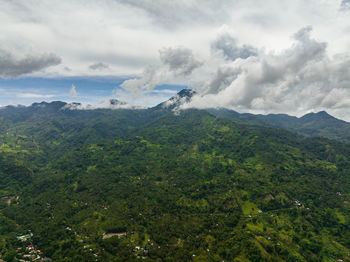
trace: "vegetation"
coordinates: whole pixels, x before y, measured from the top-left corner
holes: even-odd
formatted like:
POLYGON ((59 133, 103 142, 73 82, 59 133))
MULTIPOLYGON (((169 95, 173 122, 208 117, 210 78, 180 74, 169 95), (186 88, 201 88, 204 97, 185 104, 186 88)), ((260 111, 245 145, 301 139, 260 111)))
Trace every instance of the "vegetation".
POLYGON ((280 129, 258 126, 213 116, 206 111, 194 110, 183 111, 178 115, 159 108, 153 110, 75 111, 70 112, 37 110, 19 119, 24 113, 6 118, 3 111, 4 128, 0 137, 0 192, 2 197, 0 207, 0 255, 6 261, 14 261, 24 256, 29 244, 54 261, 301 261, 350 261, 350 150, 349 145, 319 137, 305 137, 280 129), (16 237, 34 234, 23 241, 16 237))
POLYGON ((318 136, 336 140, 347 143, 350 143, 350 123, 335 118, 324 111, 316 113, 309 113, 300 118, 283 114, 255 115, 246 113, 240 114, 232 110, 224 109, 209 109, 209 112, 218 117, 233 119, 238 121, 270 127, 281 128, 307 136, 318 136))

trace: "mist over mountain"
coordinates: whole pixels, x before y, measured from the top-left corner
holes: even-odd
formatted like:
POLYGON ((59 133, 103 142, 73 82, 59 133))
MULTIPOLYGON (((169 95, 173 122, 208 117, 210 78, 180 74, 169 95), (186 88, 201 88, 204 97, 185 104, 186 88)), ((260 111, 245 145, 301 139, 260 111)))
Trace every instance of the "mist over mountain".
MULTIPOLYGON (((80 103, 68 103, 59 101, 47 103, 48 102, 34 103, 29 107, 21 106, 16 107, 8 106, 0 109, 0 115, 9 121, 27 120, 32 118, 34 113, 41 117, 45 116, 53 120, 57 121, 56 117, 61 116, 65 118, 65 121, 71 121, 79 123, 81 121, 80 116, 84 116, 84 121, 91 122, 104 122, 103 118, 97 120, 101 116, 114 116, 112 110, 117 110, 115 114, 120 116, 128 115, 128 121, 135 123, 128 127, 131 130, 139 125, 139 117, 143 117, 142 125, 162 116, 168 112, 172 112, 176 114, 186 111, 182 109, 184 105, 189 105, 195 95, 199 95, 195 91, 188 89, 183 89, 168 100, 149 108, 140 108, 131 106, 125 102, 114 99, 104 101, 95 105, 84 105, 80 103), (132 119, 134 115, 137 119, 132 119), (73 110, 77 112, 69 112, 73 110)), ((233 110, 222 108, 210 108, 205 110, 217 117, 230 119, 251 124, 285 129, 300 134, 308 136, 318 136, 336 140, 348 143, 350 142, 350 123, 336 118, 323 111, 315 113, 309 113, 299 118, 285 114, 270 114, 266 115, 243 113, 239 113, 233 110)), ((116 124, 120 120, 112 118, 108 124, 116 124)))

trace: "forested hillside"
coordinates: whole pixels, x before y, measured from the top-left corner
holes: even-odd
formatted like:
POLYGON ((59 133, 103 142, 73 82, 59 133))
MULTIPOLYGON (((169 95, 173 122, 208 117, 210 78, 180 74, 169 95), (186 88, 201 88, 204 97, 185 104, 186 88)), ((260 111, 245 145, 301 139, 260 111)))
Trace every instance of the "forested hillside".
MULTIPOLYGON (((258 126, 216 117, 206 111, 194 110, 183 111, 178 115, 159 109, 150 111, 148 120, 133 121, 129 114, 141 114, 142 111, 95 111, 98 117, 80 121, 80 132, 70 126, 58 127, 40 115, 41 128, 35 130, 27 124, 21 129, 16 125, 16 132, 3 134, 0 174, 3 199, 0 212, 0 233, 3 237, 0 246, 0 253, 7 262, 25 256, 29 243, 36 251, 40 249, 41 257, 48 257, 55 261, 295 261, 350 261, 350 150, 348 145, 322 138, 305 138, 284 130, 258 126), (103 129, 108 135, 98 132, 93 123, 115 123, 114 130, 103 129), (77 137, 83 139, 78 143, 70 144, 66 138, 67 132, 72 142, 77 137), (56 148, 60 153, 48 153, 56 148), (46 130, 43 123, 50 123, 46 130)), ((68 114, 89 114, 85 112, 75 111, 68 114)))
POLYGON ((126 135, 137 128, 155 120, 167 113, 163 111, 157 111, 145 109, 129 109, 109 110, 105 109, 87 110, 72 110, 65 107, 68 104, 61 102, 53 102, 49 103, 44 102, 40 103, 36 103, 28 107, 14 107, 10 106, 0 109, 0 127, 2 131, 0 138, 9 139, 9 137, 29 137, 38 144, 45 155, 53 155, 57 156, 73 148, 126 135))
POLYGON ((350 123, 336 118, 323 111, 315 113, 309 113, 299 118, 283 114, 256 115, 245 113, 241 114, 231 110, 221 108, 223 109, 209 109, 208 111, 212 114, 218 117, 227 118, 248 123, 270 127, 281 128, 307 136, 315 136, 324 137, 336 140, 350 144, 350 123))

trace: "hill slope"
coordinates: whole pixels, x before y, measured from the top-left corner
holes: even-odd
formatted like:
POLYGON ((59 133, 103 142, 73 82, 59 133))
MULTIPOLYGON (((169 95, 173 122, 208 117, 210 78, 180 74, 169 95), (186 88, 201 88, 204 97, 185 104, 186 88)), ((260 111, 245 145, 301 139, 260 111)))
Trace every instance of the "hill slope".
POLYGON ((22 230, 31 230, 34 234, 36 244, 55 261, 93 261, 97 258, 101 261, 136 261, 143 258, 147 261, 333 261, 340 259, 350 262, 350 209, 349 205, 350 197, 350 152, 348 147, 325 139, 317 138, 304 139, 283 130, 255 126, 216 118, 204 111, 188 110, 177 116, 170 114, 136 130, 127 137, 116 139, 105 144, 91 144, 67 153, 60 159, 53 159, 35 174, 34 181, 17 191, 19 204, 3 207, 2 212, 9 221, 16 221, 22 230))
MULTIPOLYGON (((73 108, 80 108, 78 104, 67 104, 63 102, 39 103, 34 103, 32 106, 26 107, 21 106, 17 107, 10 106, 0 109, 0 132, 31 137, 44 148, 46 154, 60 154, 65 150, 92 143, 126 135, 143 126, 156 120, 174 110, 178 109, 184 103, 188 103, 197 92, 188 89, 184 89, 168 100, 152 108, 146 109, 128 109, 124 108, 108 109, 82 110, 73 108)), ((285 129, 297 133, 308 136, 319 136, 337 140, 343 142, 350 143, 350 123, 335 118, 324 112, 312 113, 299 118, 283 114, 257 115, 243 113, 241 114, 229 109, 208 109, 207 111, 216 116, 222 118, 228 118, 236 121, 245 122, 252 124, 285 129)), ((110 104, 123 104, 123 102, 111 100, 110 104)))
POLYGON ((324 137, 337 140, 343 142, 350 143, 350 123, 336 118, 323 111, 316 113, 310 113, 300 118, 283 114, 256 115, 252 114, 244 113, 241 114, 235 111, 227 109, 210 109, 207 111, 218 117, 227 118, 234 120, 245 122, 253 124, 266 126, 270 127, 281 128, 307 136, 324 137))

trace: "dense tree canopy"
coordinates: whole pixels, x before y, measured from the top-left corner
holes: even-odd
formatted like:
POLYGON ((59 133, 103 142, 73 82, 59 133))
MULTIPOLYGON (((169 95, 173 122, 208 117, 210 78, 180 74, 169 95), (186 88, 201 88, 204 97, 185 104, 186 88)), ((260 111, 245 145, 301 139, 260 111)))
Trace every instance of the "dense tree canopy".
POLYGON ((78 111, 55 113, 56 117, 36 112, 32 112, 22 119, 23 114, 4 120, 0 137, 0 236, 0 255, 8 262, 24 256, 30 244, 54 261, 190 261, 350 261, 350 150, 349 145, 318 137, 306 138, 282 129, 269 128, 216 117, 206 111, 194 110, 183 111, 178 114, 159 109, 155 110, 78 111), (29 239, 22 241, 17 238, 30 233, 29 239))

